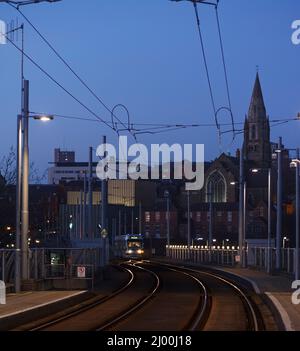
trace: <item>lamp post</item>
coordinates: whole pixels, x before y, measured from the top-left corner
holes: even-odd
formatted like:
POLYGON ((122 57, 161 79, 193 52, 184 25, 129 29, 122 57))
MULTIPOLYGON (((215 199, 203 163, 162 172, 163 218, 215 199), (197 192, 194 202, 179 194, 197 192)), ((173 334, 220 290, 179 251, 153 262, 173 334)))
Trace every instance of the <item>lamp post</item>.
POLYGON ((271 260, 272 256, 271 254, 272 250, 271 245, 271 233, 272 229, 271 216, 271 168, 261 168, 259 169, 253 169, 250 171, 254 174, 259 173, 257 172, 267 170, 268 172, 268 217, 267 242, 267 272, 270 273, 271 271, 271 260))
POLYGON ((168 190, 167 189, 164 193, 164 197, 166 198, 167 202, 167 246, 170 246, 170 194, 168 190))
POLYGON ((16 292, 20 291, 21 287, 21 280, 28 280, 29 276, 28 265, 28 243, 29 221, 29 118, 31 118, 45 122, 53 120, 53 116, 39 115, 29 116, 29 80, 24 80, 23 90, 24 92, 24 103, 23 114, 18 116, 17 131, 17 173, 16 196, 16 249, 15 274, 16 292))
MULTIPOLYGON (((239 150, 240 154, 239 175, 239 180, 238 184, 239 188, 239 225, 238 229, 239 235, 239 250, 240 264, 243 268, 244 264, 244 257, 245 235, 245 225, 246 207, 245 194, 246 190, 246 186, 244 174, 244 157, 243 148, 239 150)), ((236 185, 236 182, 231 182, 231 185, 236 185)))
POLYGON ((280 270, 281 266, 281 249, 282 227, 282 139, 280 136, 278 146, 278 150, 276 150, 277 155, 278 169, 277 190, 277 215, 276 236, 276 270, 280 270))
POLYGON ((297 149, 297 154, 296 159, 293 159, 291 165, 295 167, 296 171, 296 200, 296 233, 295 262, 295 280, 299 280, 299 244, 300 240, 299 233, 299 227, 300 223, 299 218, 299 209, 300 211, 299 204, 300 199, 299 174, 300 154, 300 150, 298 147, 297 149))
POLYGON ((188 246, 189 250, 190 250, 191 242, 191 225, 190 221, 191 217, 190 206, 190 192, 188 189, 187 194, 187 210, 188 214, 187 212, 188 222, 188 238, 187 236, 188 246))

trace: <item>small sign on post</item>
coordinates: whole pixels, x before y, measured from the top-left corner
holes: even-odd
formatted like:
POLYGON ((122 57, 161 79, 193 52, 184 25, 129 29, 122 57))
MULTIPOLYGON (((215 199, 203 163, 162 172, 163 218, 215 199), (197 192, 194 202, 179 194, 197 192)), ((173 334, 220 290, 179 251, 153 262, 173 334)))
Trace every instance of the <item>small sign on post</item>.
POLYGON ((236 263, 240 263, 241 261, 241 256, 240 255, 236 255, 235 257, 235 261, 236 263))
POLYGON ((80 278, 86 278, 86 268, 83 266, 78 266, 77 269, 77 277, 80 278))

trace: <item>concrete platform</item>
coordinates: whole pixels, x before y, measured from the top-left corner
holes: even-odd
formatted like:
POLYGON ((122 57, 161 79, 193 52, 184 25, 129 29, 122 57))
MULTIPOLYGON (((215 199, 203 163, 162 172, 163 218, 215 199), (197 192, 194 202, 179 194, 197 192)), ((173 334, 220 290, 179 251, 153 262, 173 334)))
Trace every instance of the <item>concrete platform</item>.
MULTIPOLYGON (((195 266, 198 267, 203 267, 235 276, 237 279, 241 279, 249 283, 257 294, 264 294, 279 315, 286 331, 300 331, 300 304, 296 305, 292 303, 292 294, 296 291, 292 289, 293 279, 287 276, 279 275, 269 275, 266 273, 252 269, 233 268, 216 266, 195 264, 194 262, 181 261, 177 261, 164 258, 159 258, 158 261, 170 262, 175 264, 195 266)), ((299 294, 299 300, 300 298, 300 292, 299 294)))
POLYGON ((116 266, 109 266, 103 273, 103 278, 95 288, 94 290, 58 290, 36 291, 23 292, 19 294, 7 294, 6 300, 6 305, 0 305, 0 331, 4 331, 11 330, 35 321, 50 317, 65 310, 72 308, 76 308, 77 305, 95 297, 100 298, 109 295, 125 283, 128 279, 128 273, 116 266))
MULTIPOLYGON (((292 303, 292 294, 296 291, 292 289, 293 279, 286 276, 276 275, 269 275, 263 272, 250 269, 234 268, 222 268, 222 270, 243 278, 251 283, 255 291, 259 294, 265 294, 269 298, 280 315, 285 328, 288 331, 300 331, 300 304, 296 305, 292 303)), ((213 267, 216 269, 220 269, 220 267, 213 267)))
POLYGON ((28 292, 17 294, 8 294, 7 297, 6 305, 0 305, 0 320, 4 318, 27 312, 31 310, 39 308, 68 299, 81 294, 85 293, 85 291, 78 291, 74 292, 70 291, 45 291, 43 292, 28 292))

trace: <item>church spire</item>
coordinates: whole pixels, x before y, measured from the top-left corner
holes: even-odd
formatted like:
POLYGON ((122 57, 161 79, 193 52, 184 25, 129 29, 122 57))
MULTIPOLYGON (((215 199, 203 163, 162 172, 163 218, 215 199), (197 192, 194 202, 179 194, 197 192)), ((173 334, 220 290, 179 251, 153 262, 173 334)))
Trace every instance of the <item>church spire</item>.
POLYGON ((254 86, 250 105, 248 115, 248 119, 252 121, 256 121, 267 118, 263 95, 259 77, 259 73, 257 72, 256 78, 254 86))
POLYGON ((248 115, 246 119, 244 133, 244 152, 247 160, 251 161, 255 163, 255 167, 260 168, 268 168, 271 160, 270 128, 263 97, 259 76, 257 72, 250 105, 248 115))

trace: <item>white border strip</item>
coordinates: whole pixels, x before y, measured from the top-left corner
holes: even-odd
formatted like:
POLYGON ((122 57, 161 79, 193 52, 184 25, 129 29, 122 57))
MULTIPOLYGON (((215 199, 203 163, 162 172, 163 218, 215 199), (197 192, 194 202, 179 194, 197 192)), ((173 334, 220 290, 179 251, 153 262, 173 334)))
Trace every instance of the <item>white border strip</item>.
POLYGON ((8 317, 24 313, 25 312, 40 308, 45 306, 50 305, 54 303, 62 301, 72 297, 77 296, 86 292, 88 291, 82 291, 57 299, 35 306, 16 311, 8 314, 2 315, 0 315, 0 320, 8 317))
POLYGON ((280 314, 282 320, 284 324, 286 331, 295 331, 295 330, 292 326, 291 320, 288 314, 277 298, 269 292, 265 292, 265 293, 273 303, 277 309, 280 314))

